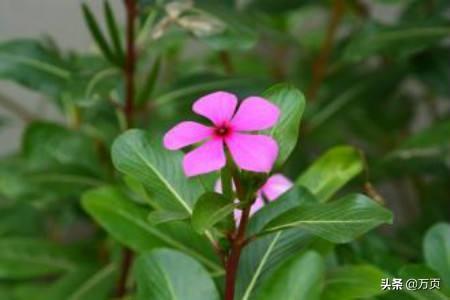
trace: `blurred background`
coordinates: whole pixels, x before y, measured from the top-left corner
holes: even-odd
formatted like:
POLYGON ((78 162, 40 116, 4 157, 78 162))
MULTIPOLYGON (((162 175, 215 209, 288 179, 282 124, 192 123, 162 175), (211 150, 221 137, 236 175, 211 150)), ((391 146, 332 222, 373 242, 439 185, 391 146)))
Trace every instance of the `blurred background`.
MULTIPOLYGON (((450 0, 335 0, 325 1, 297 0, 186 1, 138 0, 135 42, 137 51, 135 80, 136 94, 132 125, 124 109, 126 105, 124 77, 125 10, 122 1, 110 0, 108 10, 103 1, 17 0, 1 0, 0 9, 0 237, 13 239, 32 238, 73 246, 96 255, 85 259, 96 265, 117 256, 117 248, 83 211, 78 202, 86 190, 105 184, 126 185, 113 169, 108 152, 115 138, 128 127, 140 127, 157 136, 182 119, 193 119, 189 107, 197 97, 213 90, 230 90, 242 97, 261 93, 276 82, 288 82, 305 93, 306 103, 298 147, 282 171, 293 180, 321 154, 336 145, 349 144, 359 149, 364 156, 365 166, 362 174, 350 182, 341 193, 362 191, 394 211, 395 222, 354 243, 336 246, 336 260, 346 263, 368 262, 392 274, 398 274, 405 264, 424 264, 424 238, 433 225, 450 220, 450 0), (113 11, 117 32, 108 23, 109 10, 113 11)), ((2 247, 7 244, 0 242, 0 296, 18 281, 44 275, 53 270, 36 274, 24 268, 11 273, 11 267, 2 268, 2 247)), ((395 295, 375 299, 397 299, 395 295)))

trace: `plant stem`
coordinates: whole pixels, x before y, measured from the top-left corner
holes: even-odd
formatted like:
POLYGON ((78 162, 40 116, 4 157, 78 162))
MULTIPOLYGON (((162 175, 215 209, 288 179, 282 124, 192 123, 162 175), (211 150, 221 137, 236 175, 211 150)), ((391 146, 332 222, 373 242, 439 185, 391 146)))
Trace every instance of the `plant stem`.
POLYGON ((228 51, 223 50, 219 52, 219 57, 222 64, 224 68, 226 75, 232 75, 234 72, 234 67, 232 63, 231 58, 228 51))
MULTIPOLYGON (((132 127, 133 123, 134 105, 135 90, 134 81, 136 60, 137 60, 135 44, 135 21, 137 14, 136 0, 124 0, 126 11, 126 56, 123 71, 125 79, 125 104, 123 110, 128 128, 132 127)), ((120 276, 117 285, 116 296, 121 299, 126 293, 126 283, 133 259, 133 252, 128 248, 124 248, 122 252, 122 262, 120 272, 120 276)))
POLYGON ((313 77, 307 93, 308 99, 313 100, 316 98, 319 89, 324 79, 326 74, 329 57, 331 53, 334 43, 335 36, 338 26, 343 15, 344 10, 345 6, 344 0, 334 0, 331 14, 329 23, 327 29, 325 38, 323 42, 318 56, 316 60, 313 65, 313 77))
POLYGON ((125 86, 125 100, 124 113, 126 117, 128 127, 131 127, 133 123, 134 101, 135 92, 134 81, 136 58, 136 50, 134 41, 135 39, 135 20, 137 13, 136 0, 124 0, 126 9, 126 56, 124 68, 125 86))
POLYGON ((122 262, 120 271, 120 275, 119 279, 117 283, 116 296, 119 298, 125 296, 126 292, 126 286, 129 270, 130 272, 132 262, 133 260, 133 253, 130 249, 126 248, 125 247, 122 253, 123 257, 122 258, 122 262))
POLYGON ((246 243, 245 237, 245 233, 249 218, 250 212, 250 205, 243 210, 242 214, 237 231, 234 236, 231 237, 231 248, 229 256, 226 263, 226 272, 225 295, 225 300, 233 300, 234 298, 236 277, 239 261, 242 250, 246 243))

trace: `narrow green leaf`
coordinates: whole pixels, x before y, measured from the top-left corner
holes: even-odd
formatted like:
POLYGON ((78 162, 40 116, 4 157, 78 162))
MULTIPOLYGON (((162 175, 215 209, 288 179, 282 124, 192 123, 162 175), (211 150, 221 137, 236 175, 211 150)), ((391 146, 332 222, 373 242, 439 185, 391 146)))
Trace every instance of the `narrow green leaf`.
POLYGON ((66 252, 65 249, 45 241, 22 238, 2 238, 0 241, 0 278, 7 279, 26 279, 61 273, 74 270, 77 264, 73 257, 66 252))
POLYGON ((59 300, 63 299, 72 300, 106 300, 111 289, 114 284, 117 271, 117 269, 114 265, 110 264, 99 270, 94 272, 89 268, 77 270, 68 274, 63 277, 50 287, 50 289, 44 293, 43 300, 59 300))
POLYGON ((330 203, 304 206, 294 208, 272 220, 265 228, 265 232, 270 232, 298 227, 327 240, 337 243, 346 243, 375 227, 384 223, 392 223, 392 213, 369 198, 360 194, 352 194, 330 203))
POLYGON ((161 209, 171 211, 179 211, 191 213, 193 205, 202 192, 202 185, 195 179, 188 179, 184 174, 182 170, 182 158, 183 154, 179 152, 173 152, 163 149, 161 141, 154 138, 150 142, 150 136, 141 130, 132 129, 126 132, 117 138, 112 147, 112 159, 116 168, 123 173, 134 178, 144 184, 149 193, 149 196, 161 209))
POLYGON ((104 12, 110 37, 115 49, 115 55, 118 59, 121 64, 123 64, 124 58, 124 53, 120 36, 118 28, 116 19, 113 11, 110 5, 108 0, 104 0, 104 12))
POLYGON ((325 283, 324 292, 321 299, 324 300, 343 300, 369 298, 383 293, 384 292, 380 287, 382 278, 387 278, 386 274, 374 266, 368 265, 356 265, 352 266, 345 266, 334 269, 327 276, 325 283))
POLYGON ((157 59, 156 59, 146 78, 143 86, 137 98, 137 100, 138 104, 142 104, 146 102, 150 97, 153 91, 157 81, 161 65, 161 59, 159 58, 157 59))
POLYGON ((279 155, 276 164, 278 166, 282 165, 287 159, 296 146, 299 135, 300 124, 305 106, 305 99, 302 93, 292 85, 288 84, 278 84, 273 86, 263 93, 263 97, 269 100, 279 108, 281 112, 280 118, 277 124, 272 128, 266 132, 275 138, 278 143, 279 149, 279 155))
POLYGON ((86 24, 91 34, 100 50, 103 54, 106 59, 115 64, 117 64, 116 60, 111 49, 102 33, 98 24, 93 14, 87 4, 83 3, 82 5, 82 9, 86 24))
POLYGON ((201 233, 212 228, 216 224, 231 214, 236 206, 221 194, 216 193, 212 192, 208 192, 203 194, 196 203, 192 216, 191 222, 193 227, 197 232, 201 233))
POLYGON ((147 220, 148 213, 147 209, 134 203, 116 188, 112 187, 103 187, 85 193, 82 198, 82 204, 84 208, 95 220, 99 224, 110 234, 116 239, 122 243, 138 252, 142 252, 161 247, 170 247, 184 252, 194 257, 209 268, 215 271, 221 271, 222 269, 213 249, 207 240, 193 231, 189 225, 182 222, 173 222, 162 224, 158 226, 151 225, 147 220))
POLYGON ((363 168, 363 162, 360 154, 357 149, 349 146, 338 146, 329 150, 315 161, 313 163, 297 180, 296 184, 307 188, 317 197, 320 202, 325 202, 337 191, 341 188, 350 180, 360 173, 363 168))
POLYGON ((450 224, 446 223, 438 223, 429 229, 426 234, 423 243, 423 249, 427 265, 438 273, 445 284, 450 287, 450 224))
POLYGON ((134 273, 137 283, 137 300, 219 300, 220 296, 215 286, 213 281, 205 269, 196 261, 190 257, 181 253, 167 249, 158 249, 140 256, 136 261, 134 273))
POLYGON ((254 300, 271 300, 275 299, 292 300, 303 299, 314 300, 318 300, 319 298, 323 281, 324 264, 322 258, 316 252, 308 252, 297 256, 284 263, 277 269, 263 282, 254 300))

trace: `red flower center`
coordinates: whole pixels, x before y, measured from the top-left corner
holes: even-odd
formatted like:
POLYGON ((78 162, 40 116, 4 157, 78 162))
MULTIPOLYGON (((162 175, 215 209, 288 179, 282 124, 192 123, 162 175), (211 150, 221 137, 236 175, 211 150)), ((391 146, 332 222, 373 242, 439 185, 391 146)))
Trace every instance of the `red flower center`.
POLYGON ((220 137, 224 137, 228 136, 231 132, 231 129, 229 125, 228 124, 224 124, 224 125, 219 126, 215 128, 214 133, 215 135, 220 137))

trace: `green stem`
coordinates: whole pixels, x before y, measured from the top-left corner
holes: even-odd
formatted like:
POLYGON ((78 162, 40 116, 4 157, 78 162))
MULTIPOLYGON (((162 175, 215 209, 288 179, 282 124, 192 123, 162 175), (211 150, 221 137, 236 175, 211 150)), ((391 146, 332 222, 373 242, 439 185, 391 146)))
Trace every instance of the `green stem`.
POLYGON ((227 165, 226 167, 221 170, 221 178, 222 192, 225 197, 225 198, 230 199, 232 198, 233 191, 232 188, 232 184, 231 171, 229 166, 227 165))

